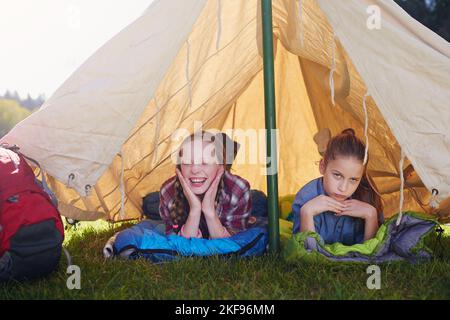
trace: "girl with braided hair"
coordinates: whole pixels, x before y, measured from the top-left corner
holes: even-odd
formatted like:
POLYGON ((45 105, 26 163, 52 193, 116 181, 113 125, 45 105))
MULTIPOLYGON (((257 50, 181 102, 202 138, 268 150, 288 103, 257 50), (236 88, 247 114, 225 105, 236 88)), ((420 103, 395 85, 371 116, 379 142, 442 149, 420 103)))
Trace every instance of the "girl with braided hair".
POLYGON ((247 229, 251 211, 250 185, 245 179, 230 173, 231 164, 234 158, 236 144, 232 142, 233 152, 228 152, 230 139, 223 133, 214 134, 206 131, 202 131, 193 134, 185 139, 179 149, 175 175, 163 184, 160 191, 160 201, 159 212, 166 226, 166 234, 177 234, 187 238, 193 237, 202 238, 226 238, 236 233, 247 229))
POLYGON ((293 232, 313 231, 319 234, 326 243, 340 242, 346 245, 352 245, 373 238, 383 220, 383 210, 381 198, 366 170, 367 165, 364 161, 365 157, 365 145, 355 134, 354 130, 349 128, 329 141, 319 167, 320 172, 323 176, 312 181, 305 185, 297 194, 292 207, 294 218, 293 232))

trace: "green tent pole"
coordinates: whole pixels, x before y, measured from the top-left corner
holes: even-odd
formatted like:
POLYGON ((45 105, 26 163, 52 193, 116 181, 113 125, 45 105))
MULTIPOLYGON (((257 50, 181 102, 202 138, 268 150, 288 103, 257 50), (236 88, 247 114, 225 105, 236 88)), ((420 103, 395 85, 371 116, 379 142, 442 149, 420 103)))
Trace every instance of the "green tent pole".
POLYGON ((264 73, 265 114, 266 136, 266 148, 267 156, 271 161, 267 166, 267 180, 268 202, 269 232, 269 251, 272 253, 278 252, 280 247, 279 228, 278 186, 277 163, 277 144, 275 131, 276 127, 275 95, 274 72, 273 36, 272 25, 272 0, 261 0, 262 6, 263 49, 264 73))

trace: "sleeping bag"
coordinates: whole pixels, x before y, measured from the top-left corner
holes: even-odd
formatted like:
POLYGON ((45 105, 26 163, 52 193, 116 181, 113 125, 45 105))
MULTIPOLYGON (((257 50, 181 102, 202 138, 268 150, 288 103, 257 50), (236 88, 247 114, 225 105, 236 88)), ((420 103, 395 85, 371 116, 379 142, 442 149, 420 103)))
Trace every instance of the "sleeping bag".
POLYGON ((213 239, 193 238, 186 238, 176 235, 164 235, 164 225, 159 222, 150 220, 145 220, 132 227, 118 233, 114 237, 109 240, 104 249, 105 258, 115 256, 130 259, 144 258, 155 263, 171 261, 182 257, 199 256, 221 256, 226 257, 231 256, 246 257, 250 257, 262 255, 265 251, 268 243, 268 234, 265 220, 259 218, 259 222, 251 228, 236 234, 228 238, 213 239))
POLYGON ((328 260, 335 261, 347 261, 369 263, 380 263, 392 261, 403 260, 414 262, 432 259, 432 252, 426 245, 426 238, 433 235, 435 228, 438 224, 435 220, 413 212, 407 212, 403 214, 402 220, 399 226, 396 225, 396 216, 392 217, 380 226, 375 238, 365 241, 364 243, 347 246, 340 243, 325 244, 320 235, 314 232, 302 232, 295 234, 288 239, 284 234, 284 247, 283 254, 286 261, 290 262, 301 261, 324 261, 328 260))

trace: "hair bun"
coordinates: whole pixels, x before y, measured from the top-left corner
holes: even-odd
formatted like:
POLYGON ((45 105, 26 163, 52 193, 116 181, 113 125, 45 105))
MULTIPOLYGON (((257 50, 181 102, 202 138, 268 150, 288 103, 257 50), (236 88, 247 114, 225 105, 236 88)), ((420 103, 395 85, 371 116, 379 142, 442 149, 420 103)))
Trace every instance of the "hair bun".
POLYGON ((354 129, 352 128, 346 128, 348 129, 344 129, 341 133, 342 134, 346 134, 355 136, 356 134, 354 129))

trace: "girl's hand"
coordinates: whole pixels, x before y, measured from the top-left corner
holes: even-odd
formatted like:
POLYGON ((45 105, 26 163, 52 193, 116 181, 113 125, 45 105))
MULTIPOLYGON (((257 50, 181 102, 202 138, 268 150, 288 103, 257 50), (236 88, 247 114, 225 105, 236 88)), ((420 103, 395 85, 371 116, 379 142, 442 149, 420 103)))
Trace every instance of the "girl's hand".
POLYGON ((331 211, 337 213, 341 213, 345 209, 345 205, 343 203, 336 200, 328 196, 324 195, 320 195, 312 199, 304 204, 301 210, 303 214, 304 213, 314 216, 326 211, 331 211))
POLYGON ((224 172, 224 168, 222 166, 217 172, 217 173, 215 178, 206 192, 203 198, 203 200, 201 204, 201 209, 202 211, 205 215, 205 217, 214 217, 216 214, 215 201, 219 184, 221 180, 222 176, 224 172))
POLYGON ((193 192, 188 181, 184 178, 179 169, 176 169, 176 173, 179 180, 182 186, 183 190, 183 192, 189 204, 190 210, 190 212, 201 212, 201 208, 202 208, 201 202, 197 195, 193 192))
POLYGON ((371 239, 376 235, 379 226, 378 223, 377 211, 376 208, 369 204, 355 199, 351 199, 353 200, 348 200, 344 201, 345 205, 345 210, 341 213, 336 215, 340 216, 345 215, 365 219, 364 237, 364 241, 371 239))
POLYGON ((377 218, 377 212, 375 208, 371 205, 365 202, 360 201, 355 199, 350 199, 352 200, 348 200, 344 201, 345 208, 342 212, 335 214, 338 216, 343 216, 343 215, 355 217, 365 219, 372 219, 377 218))

